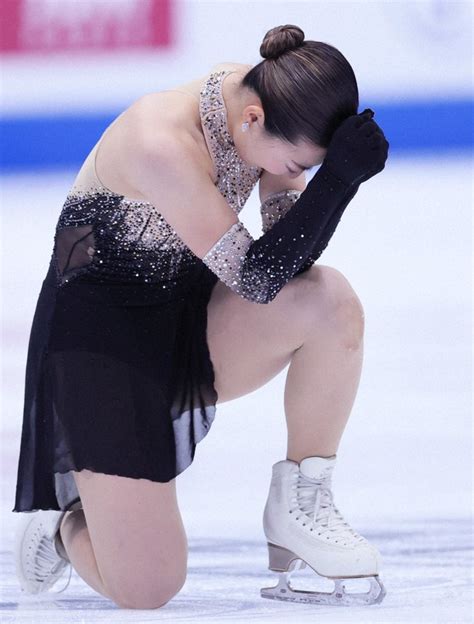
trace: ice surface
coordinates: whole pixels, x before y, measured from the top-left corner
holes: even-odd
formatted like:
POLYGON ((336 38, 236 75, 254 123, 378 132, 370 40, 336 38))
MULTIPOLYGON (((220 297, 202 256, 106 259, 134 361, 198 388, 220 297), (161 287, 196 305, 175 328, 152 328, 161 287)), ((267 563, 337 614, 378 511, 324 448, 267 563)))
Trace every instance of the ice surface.
MULTIPOLYGON (((12 545, 16 515, 12 513, 20 431, 26 346, 36 298, 50 258, 55 221, 75 173, 3 176, 2 180, 3 348, 1 508, 2 512, 1 579, 2 589, 1 616, 3 622, 143 622, 152 620, 216 622, 390 622, 431 623, 472 622, 472 527, 471 337, 472 163, 467 157, 391 159, 384 173, 361 187, 319 263, 336 267, 346 275, 364 305, 366 320, 365 357, 359 392, 338 451, 338 462, 333 478, 336 504, 353 526, 381 549, 383 564, 381 576, 388 592, 383 604, 354 609, 281 603, 260 598, 260 587, 276 584, 276 575, 269 570, 261 519, 273 463, 286 457, 286 428, 283 407, 284 371, 260 389, 236 401, 219 405, 212 431, 198 447, 193 465, 178 478, 178 498, 189 541, 189 571, 185 586, 173 600, 157 611, 123 611, 96 593, 74 572, 66 592, 38 597, 21 595, 13 572, 12 545)), ((242 215, 252 233, 259 236, 258 203, 254 192, 242 215)))
MULTIPOLYGON (((381 548, 384 564, 381 578, 388 592, 382 604, 356 608, 298 604, 260 598, 260 588, 276 585, 277 575, 267 569, 267 549, 264 541, 241 538, 195 538, 189 540, 188 576, 184 586, 177 596, 158 610, 122 610, 95 592, 74 572, 69 585, 63 593, 35 597, 20 594, 14 575, 13 564, 8 552, 2 554, 2 621, 35 624, 42 621, 48 624, 62 623, 171 621, 176 622, 230 622, 241 624, 251 621, 271 623, 338 622, 365 623, 400 622, 414 624, 471 622, 472 592, 470 569, 472 562, 469 553, 471 536, 469 522, 460 520, 421 521, 377 524, 376 528, 368 527, 364 534, 381 548)), ((306 573, 306 569, 293 576, 292 585, 297 588, 327 590, 306 573)), ((67 584, 67 572, 52 590, 58 591, 67 584)))

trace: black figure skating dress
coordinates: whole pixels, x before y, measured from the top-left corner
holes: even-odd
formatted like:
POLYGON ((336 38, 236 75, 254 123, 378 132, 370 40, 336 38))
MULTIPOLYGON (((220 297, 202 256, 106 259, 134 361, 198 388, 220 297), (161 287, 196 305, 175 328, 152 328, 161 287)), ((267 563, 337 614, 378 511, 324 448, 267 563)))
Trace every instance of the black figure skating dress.
MULTIPOLYGON (((207 305, 217 276, 185 245, 159 212, 159 207, 106 190, 97 178, 94 163, 97 143, 79 172, 60 213, 49 270, 42 286, 31 330, 27 362, 24 413, 14 512, 41 509, 66 509, 79 498, 71 470, 89 469, 96 472, 166 482, 181 472, 193 461, 196 445, 208 432, 214 419, 217 396, 213 383, 214 374, 206 339, 207 305)), ((263 170, 248 166, 236 155, 226 124, 226 116, 221 83, 230 70, 212 73, 201 90, 200 111, 203 129, 218 175, 217 187, 237 213, 242 208, 263 170)))
MULTIPOLYGON (((289 188, 266 197, 261 206, 263 235, 255 241, 240 220, 232 225, 202 259, 193 254, 159 212, 159 206, 122 196, 104 187, 95 174, 96 144, 80 169, 59 216, 49 270, 42 285, 31 330, 26 370, 24 412, 14 512, 42 509, 67 509, 80 500, 71 471, 85 470, 167 483, 192 463, 197 443, 207 435, 214 419, 217 395, 214 383, 214 371, 207 343, 207 306, 215 283, 220 280, 243 298, 259 304, 270 302, 291 278, 307 270, 321 254, 359 185, 347 185, 323 162, 303 193, 289 188)), ((202 128, 217 174, 216 186, 237 216, 262 173, 262 169, 247 165, 239 156, 229 132, 221 84, 230 70, 211 73, 200 91, 199 108, 202 128)))

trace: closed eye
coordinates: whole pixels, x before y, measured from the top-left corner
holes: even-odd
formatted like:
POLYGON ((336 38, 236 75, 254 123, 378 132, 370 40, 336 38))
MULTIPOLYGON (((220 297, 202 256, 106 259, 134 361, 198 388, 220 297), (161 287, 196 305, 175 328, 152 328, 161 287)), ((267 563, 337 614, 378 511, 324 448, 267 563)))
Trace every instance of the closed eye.
MULTIPOLYGON (((303 171, 308 171, 313 168, 311 167, 301 167, 299 173, 303 173, 303 171)), ((290 173, 298 173, 298 171, 294 171, 287 166, 286 168, 287 168, 290 173)))

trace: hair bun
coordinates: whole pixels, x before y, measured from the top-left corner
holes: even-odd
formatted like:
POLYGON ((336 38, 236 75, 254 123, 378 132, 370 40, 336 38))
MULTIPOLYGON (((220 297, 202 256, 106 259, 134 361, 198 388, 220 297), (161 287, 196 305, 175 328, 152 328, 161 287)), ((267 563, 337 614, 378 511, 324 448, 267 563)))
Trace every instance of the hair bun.
POLYGON ((282 53, 299 47, 303 44, 305 37, 303 30, 295 25, 288 24, 279 26, 273 28, 267 32, 260 47, 260 55, 264 58, 278 58, 282 53))

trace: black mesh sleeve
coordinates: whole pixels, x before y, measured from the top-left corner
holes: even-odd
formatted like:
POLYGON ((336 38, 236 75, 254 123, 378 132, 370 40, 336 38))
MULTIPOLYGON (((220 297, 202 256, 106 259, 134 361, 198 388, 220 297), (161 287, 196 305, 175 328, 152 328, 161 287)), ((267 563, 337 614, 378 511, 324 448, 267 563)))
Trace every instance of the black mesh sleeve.
POLYGON ((212 271, 233 290, 245 298, 258 303, 267 303, 273 300, 282 287, 295 275, 304 270, 322 253, 348 204, 357 192, 358 186, 349 187, 332 173, 323 163, 293 206, 267 232, 255 241, 240 220, 232 226, 207 253, 203 260, 212 271))

